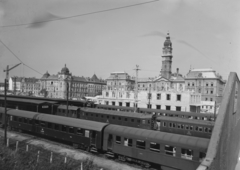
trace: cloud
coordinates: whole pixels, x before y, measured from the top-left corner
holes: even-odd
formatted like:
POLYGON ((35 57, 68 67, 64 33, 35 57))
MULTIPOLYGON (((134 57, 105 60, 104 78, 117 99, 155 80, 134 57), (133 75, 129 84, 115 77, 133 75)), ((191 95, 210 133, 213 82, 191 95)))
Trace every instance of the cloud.
POLYGON ((53 13, 47 12, 41 15, 39 15, 32 20, 31 23, 33 23, 29 25, 28 28, 35 28, 33 29, 37 28, 40 28, 44 26, 50 22, 47 22, 53 20, 58 19, 62 18, 61 17, 51 14, 53 13))

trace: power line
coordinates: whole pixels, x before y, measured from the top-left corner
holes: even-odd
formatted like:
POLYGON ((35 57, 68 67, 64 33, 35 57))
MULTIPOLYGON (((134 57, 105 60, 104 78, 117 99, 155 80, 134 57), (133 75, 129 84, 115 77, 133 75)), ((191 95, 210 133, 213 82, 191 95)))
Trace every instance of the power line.
POLYGON ((68 19, 73 18, 84 16, 100 13, 112 11, 126 8, 137 6, 144 5, 150 3, 156 2, 160 0, 154 0, 152 1, 151 1, 130 5, 119 7, 108 9, 92 12, 76 15, 65 17, 58 18, 50 20, 36 22, 21 24, 10 25, 0 26, 1 27, 11 27, 20 26, 24 26, 32 24, 36 24, 49 22, 53 22, 55 21, 68 19))
POLYGON ((10 51, 12 55, 16 58, 24 65, 36 72, 42 75, 44 75, 26 64, 22 62, 22 60, 9 48, 0 38, 0 42, 4 45, 4 47, 10 51))

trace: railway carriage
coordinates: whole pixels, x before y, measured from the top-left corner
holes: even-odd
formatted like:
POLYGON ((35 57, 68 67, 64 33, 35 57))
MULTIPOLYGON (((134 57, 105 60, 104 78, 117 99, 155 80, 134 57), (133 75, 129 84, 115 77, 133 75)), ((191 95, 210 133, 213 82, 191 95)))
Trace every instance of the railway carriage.
POLYGON ((50 115, 46 114, 41 114, 27 111, 15 110, 8 110, 9 121, 9 125, 11 128, 29 132, 42 136, 43 136, 66 142, 73 144, 74 147, 78 148, 87 149, 92 152, 96 152, 102 148, 102 141, 103 131, 104 127, 108 125, 107 123, 103 123, 85 120, 71 118, 59 116, 50 115))
POLYGON ((156 120, 158 125, 158 129, 159 131, 172 133, 181 134, 185 135, 198 137, 209 138, 211 137, 212 131, 214 126, 214 122, 209 121, 205 121, 192 119, 184 119, 176 117, 172 117, 160 116, 156 118, 156 120))
POLYGON ((104 136, 103 149, 108 157, 118 157, 119 160, 124 161, 128 161, 137 162, 147 167, 149 167, 151 163, 160 165, 159 169, 180 170, 192 170, 197 168, 201 160, 205 157, 207 149, 209 143, 209 139, 174 134, 156 131, 153 131, 142 129, 126 127, 115 125, 108 125, 104 131, 104 136))

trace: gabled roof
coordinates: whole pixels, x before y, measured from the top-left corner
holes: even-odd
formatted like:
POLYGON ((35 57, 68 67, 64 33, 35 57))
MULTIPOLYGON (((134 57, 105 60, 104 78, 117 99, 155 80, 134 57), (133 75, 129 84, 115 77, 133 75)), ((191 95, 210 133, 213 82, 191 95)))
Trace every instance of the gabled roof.
POLYGON ((94 74, 91 79, 93 81, 99 81, 99 80, 95 74, 94 74))
POLYGON ((166 78, 162 76, 160 76, 158 77, 153 80, 154 82, 159 81, 164 81, 168 82, 170 81, 166 78))
POLYGON ((190 70, 188 74, 187 73, 186 78, 215 78, 213 79, 220 78, 221 80, 221 76, 217 74, 216 75, 216 71, 212 69, 194 69, 190 70))

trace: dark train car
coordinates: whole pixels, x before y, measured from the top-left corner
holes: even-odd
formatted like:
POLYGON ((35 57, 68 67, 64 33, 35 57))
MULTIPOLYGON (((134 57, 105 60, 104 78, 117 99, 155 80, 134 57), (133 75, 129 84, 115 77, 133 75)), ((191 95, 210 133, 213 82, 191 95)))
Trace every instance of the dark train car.
POLYGON ((213 114, 200 113, 190 112, 174 111, 166 110, 152 109, 140 108, 139 111, 141 113, 152 114, 156 114, 158 116, 163 116, 176 117, 183 118, 194 119, 201 120, 214 121, 215 119, 215 115, 213 114))
POLYGON ((106 122, 112 124, 122 125, 125 126, 141 128, 146 129, 150 129, 151 120, 152 116, 150 115, 143 114, 131 112, 123 112, 111 110, 107 110, 91 108, 81 108, 80 114, 79 117, 80 119, 84 119, 101 122, 106 122))
POLYGON ((67 106, 65 105, 60 105, 60 107, 59 105, 55 114, 57 115, 69 117, 75 118, 79 118, 80 111, 80 107, 74 106, 68 106, 68 114, 67 111, 67 106))
MULTIPOLYGON (((57 102, 45 100, 29 99, 21 98, 7 97, 7 107, 9 108, 22 110, 38 112, 43 113, 52 114, 56 112, 57 105, 57 102)), ((4 97, 0 97, 0 107, 4 107, 5 105, 5 101, 4 97)))
POLYGON ((52 115, 38 113, 20 110, 9 110, 8 113, 9 126, 14 129, 26 131, 43 136, 51 138, 54 138, 58 140, 67 142, 73 144, 74 147, 88 149, 89 151, 96 152, 102 149, 102 141, 103 131, 104 127, 108 125, 107 123, 103 123, 72 118, 52 115))
POLYGON ((137 162, 147 167, 148 167, 152 164, 158 164, 158 169, 179 170, 191 170, 196 169, 206 154, 209 142, 209 139, 195 137, 175 134, 148 130, 136 128, 126 127, 115 125, 108 125, 104 131, 104 136, 103 149, 106 153, 107 156, 116 157, 122 161, 128 161, 137 162))
POLYGON ((172 133, 185 135, 198 137, 209 138, 211 137, 212 131, 214 127, 214 122, 208 121, 199 120, 191 119, 185 119, 176 117, 172 117, 160 116, 156 118, 158 126, 158 130, 163 132, 167 132, 172 133))
POLYGON ((99 109, 112 110, 119 111, 130 112, 134 112, 135 110, 135 108, 131 107, 118 106, 110 105, 103 105, 100 104, 96 105, 96 108, 99 109))

